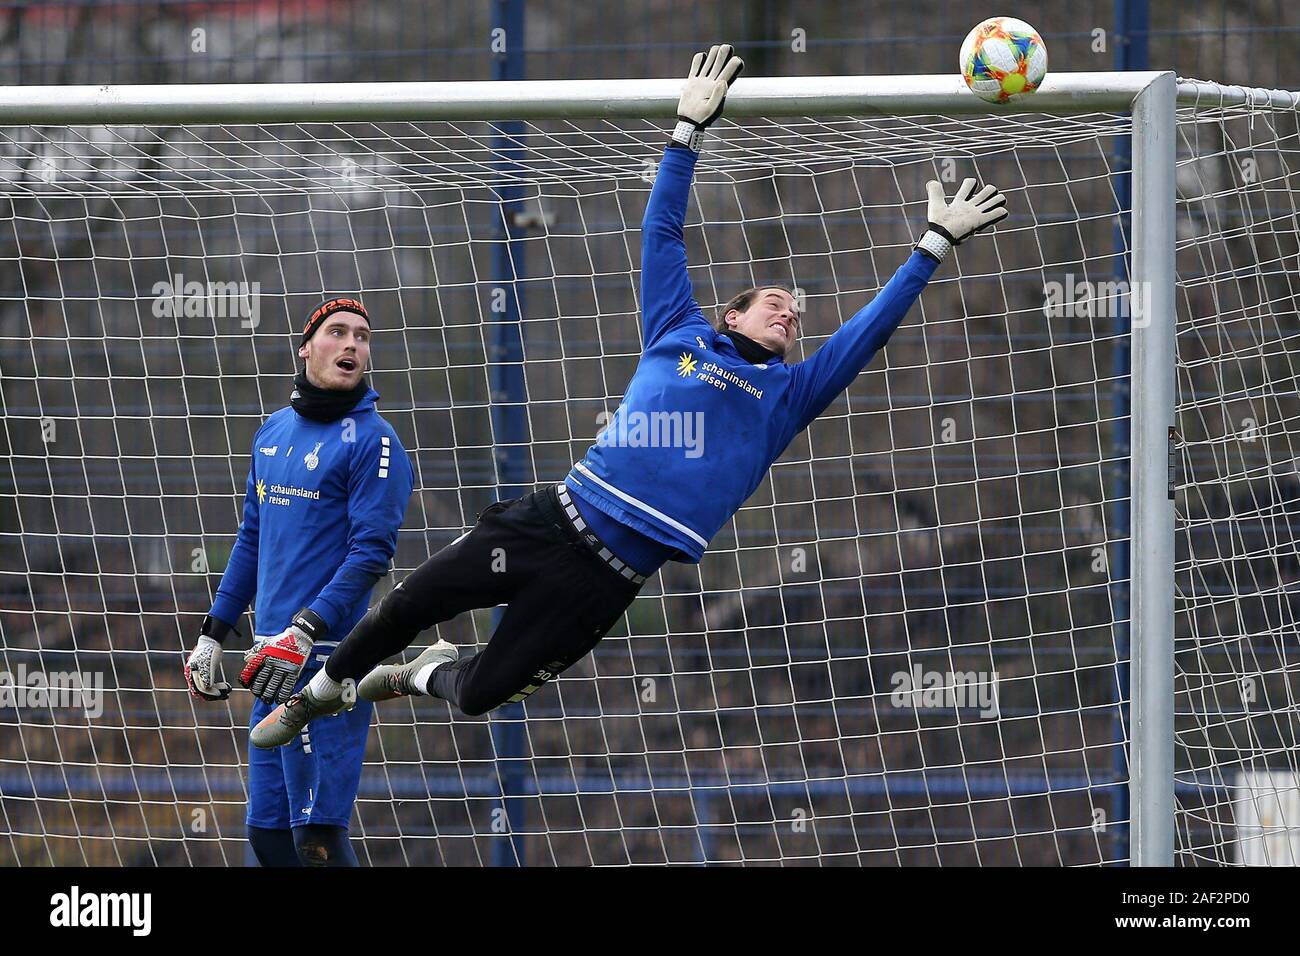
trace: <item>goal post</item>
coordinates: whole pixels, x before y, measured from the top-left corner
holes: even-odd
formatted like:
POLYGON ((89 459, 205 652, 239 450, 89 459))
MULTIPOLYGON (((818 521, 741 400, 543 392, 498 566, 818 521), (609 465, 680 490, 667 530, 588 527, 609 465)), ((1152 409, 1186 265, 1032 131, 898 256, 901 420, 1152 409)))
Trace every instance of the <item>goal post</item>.
MULTIPOLYGON (((1268 860, 1293 821, 1296 653, 1286 505, 1259 496, 1300 473, 1300 416, 1287 409, 1288 346, 1297 334, 1291 276, 1299 273, 1297 95, 1138 73, 1052 73, 1033 97, 997 107, 973 97, 958 76, 741 78, 700 161, 687 227, 694 292, 707 314, 751 282, 789 282, 807 301, 802 359, 888 280, 923 224, 925 179, 986 178, 1009 194, 1012 217, 950 257, 887 348, 781 459, 699 565, 667 567, 593 656, 508 715, 468 721, 438 702, 405 700, 378 707, 353 833, 368 863, 957 863, 1166 864, 1268 860), (1110 223, 1130 219, 1125 275, 1103 292, 1093 277, 1115 254, 1110 223), (1116 199, 1116 143, 1131 136, 1131 209, 1116 199), (1109 371, 1121 340, 1132 348, 1131 378, 1109 371), (1106 403, 1131 387, 1128 421, 1106 403)), ((499 492, 559 480, 615 407, 638 357, 638 224, 680 80, 0 88, 0 383, 9 466, 0 476, 0 672, 103 678, 99 710, 0 695, 0 863, 239 863, 248 695, 220 704, 191 703, 178 679, 190 621, 205 613, 236 528, 252 431, 286 399, 297 309, 326 292, 358 292, 375 316, 375 386, 418 471, 392 577, 456 537, 499 492)), ((462 646, 488 639, 486 613, 439 628, 462 646)))
POLYGON ((1174 423, 1175 311, 1174 186, 1176 89, 1173 74, 1161 74, 1144 87, 1133 99, 1132 284, 1145 296, 1142 320, 1132 319, 1132 494, 1131 677, 1130 810, 1132 818, 1132 859, 1136 865, 1171 866, 1174 860, 1174 745, 1173 728, 1174 674, 1173 544, 1175 476, 1172 471, 1174 423))

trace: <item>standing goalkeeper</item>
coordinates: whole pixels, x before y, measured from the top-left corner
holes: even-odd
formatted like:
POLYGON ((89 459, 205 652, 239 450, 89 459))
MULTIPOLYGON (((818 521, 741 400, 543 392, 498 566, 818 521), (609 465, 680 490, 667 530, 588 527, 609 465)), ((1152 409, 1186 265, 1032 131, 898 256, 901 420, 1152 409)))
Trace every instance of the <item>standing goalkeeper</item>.
POLYGON ((292 739, 308 719, 346 707, 339 691, 344 680, 359 680, 358 695, 372 702, 410 694, 434 694, 472 715, 524 698, 587 654, 629 607, 646 577, 668 560, 698 562, 711 539, 755 490, 786 446, 848 386, 892 334, 952 246, 1006 216, 1005 199, 992 185, 975 194, 975 180, 965 181, 949 205, 938 182, 929 183, 929 225, 912 254, 875 298, 837 330, 809 360, 791 365, 784 362, 801 320, 789 290, 767 286, 744 291, 728 304, 718 328, 712 327, 691 295, 683 228, 693 174, 706 127, 720 116, 728 88, 743 66, 726 45, 696 55, 679 104, 679 120, 658 170, 642 228, 643 355, 614 419, 562 483, 486 509, 472 530, 428 559, 383 600, 342 643, 310 684, 253 729, 254 746, 275 747, 292 739), (465 610, 508 604, 485 650, 464 659, 448 642, 437 641, 407 666, 375 666, 410 645, 420 632, 465 610), (687 420, 708 426, 687 448, 666 448, 644 432, 687 420))
MULTIPOLYGON (((273 413, 255 434, 242 523, 214 602, 184 671, 192 695, 209 700, 227 699, 231 688, 218 677, 222 643, 256 594, 256 640, 246 657, 240 681, 256 695, 250 726, 256 725, 316 670, 337 642, 327 638, 346 635, 365 613, 374 584, 388 570, 413 485, 411 465, 395 432, 374 408, 378 395, 363 378, 369 360, 371 330, 367 312, 355 298, 327 299, 308 316, 298 353, 306 364, 295 378, 290 406, 273 413)), ((261 865, 357 866, 347 835, 360 778, 372 707, 367 703, 338 718, 299 728, 290 746, 277 753, 250 748, 248 838, 261 865)))

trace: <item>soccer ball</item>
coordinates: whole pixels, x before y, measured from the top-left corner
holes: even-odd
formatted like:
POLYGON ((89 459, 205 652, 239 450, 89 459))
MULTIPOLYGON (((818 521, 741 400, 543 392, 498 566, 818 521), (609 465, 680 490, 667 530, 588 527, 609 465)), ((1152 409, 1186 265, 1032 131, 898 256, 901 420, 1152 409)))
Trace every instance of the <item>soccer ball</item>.
POLYGON ((967 36, 960 50, 960 69, 967 85, 980 98, 992 102, 1002 102, 1031 93, 1042 83, 1047 71, 1047 52, 1045 44, 1035 29, 1024 21, 1010 17, 993 17, 979 24, 967 36))

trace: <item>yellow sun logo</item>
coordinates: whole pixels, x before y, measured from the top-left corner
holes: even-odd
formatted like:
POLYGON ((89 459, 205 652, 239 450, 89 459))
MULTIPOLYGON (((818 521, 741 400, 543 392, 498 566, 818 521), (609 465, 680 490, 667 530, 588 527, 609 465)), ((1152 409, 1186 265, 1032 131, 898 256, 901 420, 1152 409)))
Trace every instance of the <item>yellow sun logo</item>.
POLYGON ((263 480, 259 479, 256 484, 255 488, 258 498, 259 504, 264 502, 266 486, 263 480))
POLYGON ((677 369, 679 376, 686 377, 694 373, 697 364, 696 359, 687 353, 683 353, 680 357, 677 369))

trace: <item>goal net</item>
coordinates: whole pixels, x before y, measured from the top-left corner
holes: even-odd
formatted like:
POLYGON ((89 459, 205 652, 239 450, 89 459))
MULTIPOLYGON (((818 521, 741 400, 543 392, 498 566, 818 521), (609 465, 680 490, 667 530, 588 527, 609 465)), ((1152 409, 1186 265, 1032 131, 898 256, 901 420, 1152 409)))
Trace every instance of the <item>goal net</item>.
POLYGON ((1177 455, 1180 472, 1177 500, 1175 701, 1178 862, 1189 864, 1300 865, 1300 638, 1297 631, 1300 524, 1300 370, 1295 357, 1300 329, 1296 292, 1300 268, 1300 152, 1295 95, 1288 110, 1251 107, 1217 108, 1222 92, 1206 87, 1196 97, 1205 105, 1180 111, 1178 178, 1177 455))
MULTIPOLYGON (((1009 196, 1010 218, 950 256, 885 350, 783 456, 698 565, 668 564, 594 653, 524 703, 469 719, 428 698, 377 707, 351 834, 363 864, 777 864, 956 865, 1108 864, 1130 859, 1129 759, 1131 543, 1129 347, 1143 292, 1129 296, 1130 118, 1118 112, 992 113, 733 118, 718 125, 700 161, 686 229, 694 293, 707 314, 752 283, 789 283, 803 301, 802 359, 883 286, 924 227, 925 181, 992 181, 1009 196)), ((190 699, 180 671, 235 539, 253 432, 288 399, 301 317, 325 293, 359 293, 374 320, 372 385, 415 464, 416 482, 391 574, 372 599, 470 526, 487 504, 561 479, 614 411, 639 358, 639 224, 665 138, 665 121, 630 118, 110 125, 0 127, 0 376, 6 456, 0 491, 0 864, 243 865, 249 694, 215 704, 190 699)), ((1300 477, 1296 430, 1296 112, 1212 98, 1177 115, 1177 498, 1174 736, 1177 852, 1181 863, 1293 862, 1297 826, 1295 544, 1290 531, 1300 477)), ((436 630, 463 648, 487 642, 494 614, 484 609, 436 630)))

